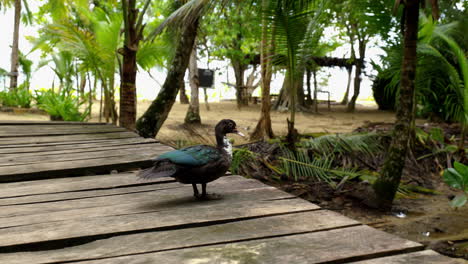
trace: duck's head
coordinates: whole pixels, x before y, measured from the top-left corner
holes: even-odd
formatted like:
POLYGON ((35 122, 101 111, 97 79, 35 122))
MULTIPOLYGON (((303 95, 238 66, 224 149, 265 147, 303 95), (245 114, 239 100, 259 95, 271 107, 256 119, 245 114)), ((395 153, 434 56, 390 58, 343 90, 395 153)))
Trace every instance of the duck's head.
POLYGON ((236 124, 233 120, 229 119, 223 119, 216 125, 215 130, 216 135, 224 136, 229 133, 233 133, 244 137, 244 134, 237 130, 237 128, 236 124))

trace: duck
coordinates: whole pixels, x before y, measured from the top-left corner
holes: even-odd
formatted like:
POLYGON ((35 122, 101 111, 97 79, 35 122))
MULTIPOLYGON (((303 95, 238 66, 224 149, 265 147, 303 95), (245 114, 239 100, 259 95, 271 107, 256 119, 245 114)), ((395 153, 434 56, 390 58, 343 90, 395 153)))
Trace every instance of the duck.
POLYGON ((148 180, 163 177, 173 177, 179 182, 185 184, 192 184, 193 190, 193 194, 197 199, 204 200, 220 198, 215 194, 208 195, 206 191, 207 183, 214 181, 224 175, 230 167, 232 159, 232 144, 225 134, 233 133, 238 135, 244 137, 244 134, 238 131, 236 123, 230 119, 222 119, 214 128, 217 146, 201 145, 196 145, 164 153, 153 159, 153 166, 147 169, 141 171, 136 175, 142 179, 148 180), (201 195, 196 184, 201 184, 202 190, 201 195))

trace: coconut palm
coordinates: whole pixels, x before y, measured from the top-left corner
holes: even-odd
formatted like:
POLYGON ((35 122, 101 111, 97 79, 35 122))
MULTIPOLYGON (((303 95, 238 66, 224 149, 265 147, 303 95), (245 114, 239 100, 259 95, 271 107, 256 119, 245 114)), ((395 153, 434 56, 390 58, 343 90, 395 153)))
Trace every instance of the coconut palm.
POLYGON ((11 66, 9 76, 10 74, 10 90, 16 89, 18 84, 18 79, 19 53, 19 35, 21 14, 22 2, 26 10, 26 21, 30 23, 32 19, 32 15, 29 9, 28 4, 26 0, 0 0, 0 8, 9 8, 14 4, 14 24, 13 39, 11 57, 11 66))
MULTIPOLYGON (((414 120, 414 104, 415 82, 417 59, 418 21, 420 4, 420 0, 408 0, 404 2, 404 34, 403 60, 401 74, 399 104, 396 115, 397 119, 393 131, 392 140, 379 177, 372 187, 376 194, 375 201, 377 206, 382 209, 387 210, 391 209, 394 198, 400 182, 404 166, 409 145, 409 141, 414 120)), ((438 18, 438 8, 437 1, 435 0, 430 3, 432 3, 433 17, 438 18)), ((394 2, 397 8, 402 3, 398 0, 394 2)))

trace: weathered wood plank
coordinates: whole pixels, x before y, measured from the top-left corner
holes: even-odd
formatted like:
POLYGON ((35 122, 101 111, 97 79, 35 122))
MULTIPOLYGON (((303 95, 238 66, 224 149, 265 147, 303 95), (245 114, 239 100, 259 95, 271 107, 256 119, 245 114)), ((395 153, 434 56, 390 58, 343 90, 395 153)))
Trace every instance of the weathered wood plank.
POLYGON ((46 153, 55 151, 66 150, 75 150, 84 149, 82 150, 104 147, 108 147, 129 145, 133 145, 153 143, 159 143, 156 140, 148 138, 145 139, 141 138, 126 138, 117 140, 112 140, 91 141, 92 143, 80 142, 71 143, 67 142, 59 144, 30 144, 25 146, 21 145, 16 145, 8 147, 4 147, 0 148, 0 154, 3 158, 2 154, 6 154, 10 157, 14 157, 16 155, 24 156, 27 155, 37 155, 37 153, 42 152, 46 153))
MULTIPOLYGON (((69 220, 6 228, 0 229, 0 253, 7 251, 1 247, 49 241, 63 241, 88 237, 99 239, 106 237, 123 234, 172 229, 179 229, 183 227, 215 224, 221 222, 239 221, 245 219, 318 209, 318 207, 301 199, 289 199, 265 200, 264 194, 268 194, 280 196, 279 191, 268 189, 254 189, 256 190, 239 191, 229 194, 225 193, 225 202, 201 203, 186 199, 173 200, 172 204, 167 200, 163 203, 146 202, 138 206, 133 205, 134 211, 129 213, 118 208, 126 205, 117 205, 109 210, 115 209, 111 215, 104 216, 95 209, 82 210, 83 217, 69 220), (239 201, 244 195, 253 198, 255 202, 239 201), (100 214, 102 216, 86 215, 85 211, 89 212, 95 210, 94 214, 100 214), (235 196, 236 200, 230 198, 235 196)), ((101 206, 101 212, 107 209, 101 206)), ((68 213, 63 211, 59 214, 68 213)), ((126 210, 131 210, 129 206, 126 210)))
POLYGON ((107 140, 111 139, 134 138, 139 138, 138 134, 131 132, 114 132, 110 133, 87 134, 73 135, 50 136, 46 137, 29 137, 7 138, 0 138, 0 147, 4 147, 4 145, 16 145, 25 144, 44 143, 67 142, 71 142, 83 140, 88 140, 86 141, 95 140, 107 140))
POLYGON ((402 264, 400 263, 409 264, 467 264, 468 262, 466 260, 450 258, 439 254, 431 250, 422 251, 404 254, 393 256, 386 257, 367 260, 363 261, 355 262, 355 264, 402 264))
POLYGON ((3 169, 9 166, 13 166, 35 164, 63 161, 68 161, 72 162, 78 160, 97 158, 101 158, 121 156, 151 152, 160 154, 168 151, 167 146, 157 143, 151 143, 153 144, 137 145, 130 145, 111 147, 110 148, 102 147, 97 149, 83 150, 82 149, 78 150, 59 151, 30 155, 8 155, 4 158, 0 158, 0 175, 3 169))
POLYGON ((9 120, 0 120, 0 126, 9 125, 21 126, 40 125, 48 126, 61 125, 69 125, 73 124, 78 125, 105 125, 109 123, 97 122, 87 122, 67 121, 29 121, 9 120))
POLYGON ((146 212, 152 212, 156 210, 174 210, 183 209, 187 207, 201 207, 221 205, 228 202, 235 203, 249 201, 249 199, 276 199, 295 198, 291 195, 277 190, 273 187, 267 187, 253 181, 249 182, 235 181, 230 180, 225 182, 229 182, 230 186, 226 186, 222 184, 213 184, 212 188, 219 192, 223 195, 223 199, 201 203, 192 196, 191 186, 183 185, 176 183, 169 183, 153 186, 146 186, 140 190, 123 192, 119 191, 115 193, 110 192, 106 195, 103 191, 92 191, 78 194, 70 193, 66 193, 57 199, 46 201, 42 203, 22 204, 1 207, 0 223, 0 227, 6 227, 64 220, 71 219, 76 219, 105 216, 111 216, 117 214, 126 214, 146 212), (252 193, 256 189, 259 193, 252 193))
POLYGON ((46 195, 52 193, 74 192, 87 190, 120 188, 124 186, 133 186, 146 183, 159 182, 174 182, 174 178, 160 178, 149 181, 143 181, 136 178, 135 173, 131 172, 132 173, 122 173, 106 175, 92 176, 72 177, 53 179, 49 179, 38 181, 26 181, 0 184, 0 199, 11 197, 33 196, 46 195))
POLYGON ((61 161, 13 166, 2 167, 0 170, 0 182, 9 182, 25 180, 32 180, 74 176, 81 175, 87 175, 91 174, 109 172, 113 170, 119 170, 151 166, 151 159, 164 152, 171 150, 173 149, 169 147, 161 147, 161 149, 155 150, 149 150, 144 153, 140 153, 101 158, 92 158, 80 160, 76 160, 72 162, 66 161, 61 161))
POLYGON ((114 264, 123 263, 127 264, 136 263, 157 263, 163 260, 165 264, 178 263, 240 263, 244 264, 251 263, 286 263, 290 264, 317 263, 346 263, 368 257, 390 254, 397 252, 414 251, 419 250, 424 247, 417 243, 399 238, 371 228, 367 226, 357 226, 347 228, 304 234, 234 243, 161 252, 89 261, 78 263, 92 263, 99 264, 110 263, 114 264))
MULTIPOLYGON (((45 186, 52 193, 43 193, 39 195, 30 195, 7 198, 0 199, 0 218, 7 216, 7 212, 30 212, 28 213, 49 211, 49 207, 59 211, 60 207, 57 202, 63 201, 65 210, 69 210, 72 205, 74 209, 80 204, 71 204, 69 200, 98 197, 102 197, 120 194, 124 195, 141 192, 143 193, 159 189, 164 189, 183 188, 179 191, 168 191, 168 193, 142 194, 142 198, 146 198, 149 196, 156 200, 163 200, 165 194, 170 194, 171 196, 190 197, 192 193, 191 185, 184 185, 176 182, 171 178, 160 178, 160 181, 152 181, 145 185, 140 185, 147 182, 139 180, 134 174, 130 174, 131 179, 119 179, 115 177, 115 182, 108 182, 109 185, 98 186, 88 181, 78 183, 79 188, 69 188, 65 185, 40 185, 41 192, 45 186), (10 211, 6 208, 1 206, 10 206, 14 205, 10 211), (55 202, 52 204, 38 205, 48 202, 55 202), (25 209, 18 205, 26 206, 25 209)), ((209 189, 218 191, 223 190, 235 190, 260 188, 269 187, 256 180, 246 179, 240 176, 223 177, 209 184, 209 189)), ((115 197, 112 199, 106 199, 90 201, 89 203, 95 205, 113 205, 120 199, 128 201, 129 197, 115 197)), ((13 194, 17 189, 9 191, 13 194)), ((98 179, 102 177, 101 176, 93 178, 98 179)))
POLYGON ((42 263, 74 261, 86 259, 105 258, 133 254, 139 254, 157 251, 173 250, 179 248, 193 247, 205 245, 232 243, 237 241, 289 235, 306 232, 311 232, 349 226, 358 224, 358 222, 327 210, 314 211, 264 217, 233 222, 221 223, 214 225, 187 228, 164 231, 148 232, 129 235, 124 235, 98 240, 82 245, 61 249, 45 251, 4 254, 0 257, 5 263, 13 264, 34 263, 42 263))
POLYGON ((45 127, 42 129, 29 129, 15 130, 2 130, 0 126, 0 138, 15 138, 19 137, 42 136, 67 135, 90 134, 102 133, 121 132, 127 132, 127 130, 123 128, 110 126, 106 127, 101 128, 97 127, 84 128, 86 127, 78 128, 67 128, 65 129, 45 127))

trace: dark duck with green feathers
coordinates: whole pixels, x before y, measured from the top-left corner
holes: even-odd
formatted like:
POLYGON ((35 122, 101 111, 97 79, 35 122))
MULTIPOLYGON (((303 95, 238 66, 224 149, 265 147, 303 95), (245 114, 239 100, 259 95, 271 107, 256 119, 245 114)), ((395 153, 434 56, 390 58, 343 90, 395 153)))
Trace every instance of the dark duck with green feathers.
POLYGON ((244 137, 244 135, 237 130, 235 121, 228 119, 222 119, 215 127, 215 131, 217 146, 215 147, 207 145, 198 145, 167 152, 154 159, 153 167, 142 171, 137 176, 144 179, 151 179, 161 177, 174 177, 178 182, 186 184, 192 184, 195 197, 199 199, 209 199, 206 189, 207 183, 215 180, 224 175, 231 165, 232 157, 232 146, 225 134, 234 133, 244 137), (196 184, 202 184, 202 193, 200 194, 196 184))

